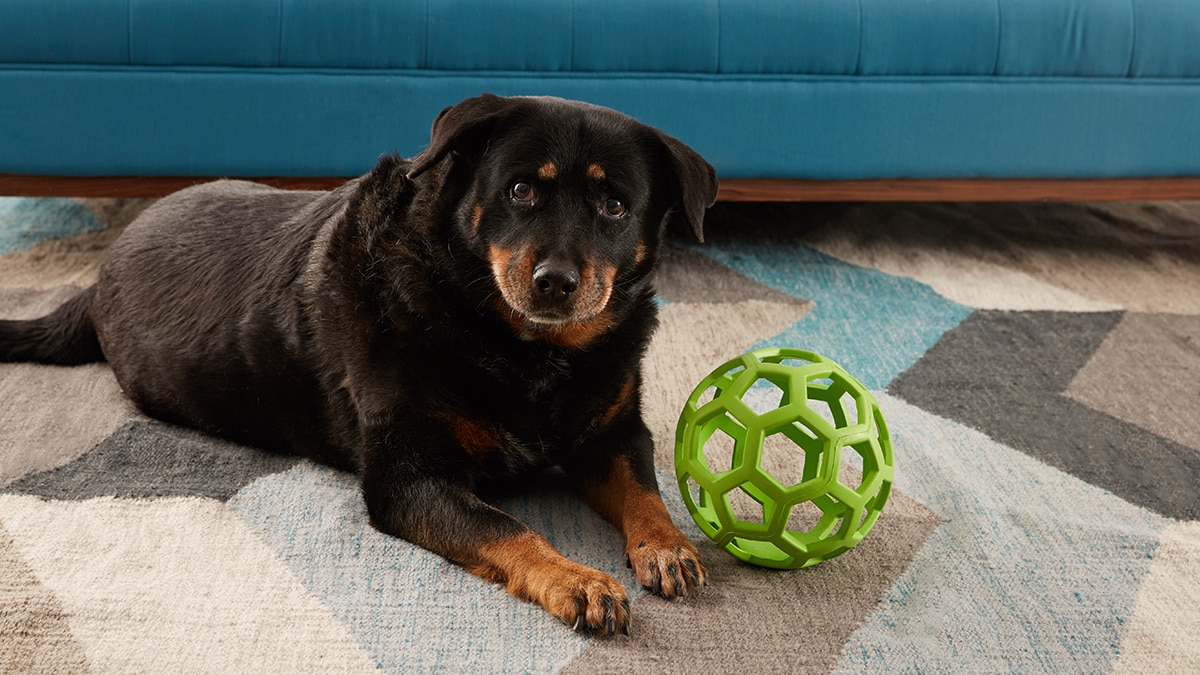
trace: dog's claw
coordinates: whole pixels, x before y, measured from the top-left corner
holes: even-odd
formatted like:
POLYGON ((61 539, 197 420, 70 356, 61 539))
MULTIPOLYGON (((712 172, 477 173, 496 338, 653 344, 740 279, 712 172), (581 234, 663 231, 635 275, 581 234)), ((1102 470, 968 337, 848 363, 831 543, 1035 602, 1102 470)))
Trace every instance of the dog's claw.
POLYGON ((567 593, 546 607, 575 632, 587 635, 606 636, 616 635, 619 631, 627 633, 630 619, 630 604, 623 586, 615 580, 597 571, 573 565, 576 570, 585 572, 588 578, 578 579, 578 585, 568 584, 559 588, 567 593))
POLYGON ((674 546, 652 547, 638 547, 634 549, 627 549, 627 555, 632 559, 633 567, 641 584, 647 591, 664 598, 684 598, 692 595, 707 584, 706 572, 700 559, 699 554, 691 543, 680 537, 674 546))
POLYGON ((667 571, 673 582, 676 595, 681 597, 686 596, 686 587, 679 573, 679 568, 677 564, 668 564, 667 571))
POLYGON ((571 625, 574 632, 601 635, 615 635, 619 632, 627 636, 630 634, 630 605, 627 599, 623 599, 619 602, 611 596, 604 596, 600 603, 603 608, 603 615, 594 623, 587 618, 586 606, 581 601, 579 612, 571 625))

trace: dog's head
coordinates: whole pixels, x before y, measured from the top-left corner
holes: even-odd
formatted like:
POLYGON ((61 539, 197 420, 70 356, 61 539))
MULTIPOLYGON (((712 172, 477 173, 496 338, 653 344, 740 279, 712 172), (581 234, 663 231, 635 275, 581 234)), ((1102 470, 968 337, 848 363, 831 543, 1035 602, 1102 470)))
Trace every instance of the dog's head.
POLYGON ((643 288, 654 267, 667 219, 674 211, 687 220, 697 238, 702 238, 704 210, 716 200, 717 180, 713 168, 691 149, 674 138, 613 110, 554 98, 504 98, 485 94, 444 110, 434 122, 430 147, 412 161, 408 174, 412 179, 438 165, 444 166, 443 181, 456 189, 455 232, 486 265, 503 302, 500 308, 525 337, 557 336, 569 344, 583 344, 612 326, 622 299, 643 288))

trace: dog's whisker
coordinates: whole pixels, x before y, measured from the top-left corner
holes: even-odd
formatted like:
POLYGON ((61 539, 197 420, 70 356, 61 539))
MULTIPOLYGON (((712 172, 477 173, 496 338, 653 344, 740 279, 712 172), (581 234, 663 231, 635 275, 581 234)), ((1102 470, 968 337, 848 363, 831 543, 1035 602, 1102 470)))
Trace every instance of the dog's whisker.
POLYGON ((492 291, 482 298, 480 302, 477 305, 477 309, 484 310, 493 303, 490 303, 494 297, 496 297, 497 293, 496 291, 492 291))
POLYGON ((470 290, 478 284, 485 283, 492 280, 492 277, 489 275, 483 275, 465 283, 464 286, 465 289, 470 290))

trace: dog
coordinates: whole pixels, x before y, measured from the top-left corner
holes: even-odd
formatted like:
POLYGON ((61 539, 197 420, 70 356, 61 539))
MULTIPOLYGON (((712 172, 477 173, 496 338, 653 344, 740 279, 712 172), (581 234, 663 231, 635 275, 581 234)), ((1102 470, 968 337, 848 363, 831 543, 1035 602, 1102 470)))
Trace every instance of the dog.
POLYGON ((707 573, 696 547, 674 526, 657 489, 652 438, 642 418, 640 363, 657 321, 652 281, 668 220, 678 215, 702 241, 704 213, 716 201, 716 172, 698 153, 669 135, 610 109, 562 99, 484 95, 445 108, 435 120, 428 149, 409 160, 386 154, 369 173, 328 192, 292 192, 241 181, 218 181, 182 190, 151 205, 113 244, 96 283, 40 320, 0 321, 0 358, 66 365, 107 360, 127 397, 155 418, 273 451, 291 453, 358 474, 371 524, 379 530, 423 547, 543 608, 579 632, 629 635, 630 601, 618 580, 566 558, 533 530, 479 497, 485 492, 557 466, 589 506, 623 533, 628 564, 643 587, 664 598, 683 598, 707 584, 707 573))

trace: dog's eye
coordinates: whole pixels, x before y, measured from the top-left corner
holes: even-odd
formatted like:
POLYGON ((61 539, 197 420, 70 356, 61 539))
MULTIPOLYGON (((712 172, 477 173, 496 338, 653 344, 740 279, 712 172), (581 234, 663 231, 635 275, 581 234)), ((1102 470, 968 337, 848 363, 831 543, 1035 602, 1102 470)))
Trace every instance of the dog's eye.
POLYGON ((536 199, 536 192, 532 185, 522 182, 518 182, 511 188, 510 195, 513 200, 523 204, 533 204, 536 199))
POLYGON ((604 215, 614 218, 619 218, 625 215, 627 210, 625 205, 620 200, 613 198, 606 198, 603 208, 604 215))

